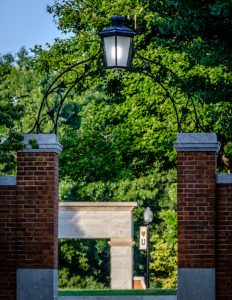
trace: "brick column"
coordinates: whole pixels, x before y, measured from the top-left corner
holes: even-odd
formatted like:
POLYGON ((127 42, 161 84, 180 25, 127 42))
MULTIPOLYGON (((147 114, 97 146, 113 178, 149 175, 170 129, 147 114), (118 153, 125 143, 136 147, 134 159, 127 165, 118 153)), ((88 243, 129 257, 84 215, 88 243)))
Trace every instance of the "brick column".
POLYGON ((178 300, 215 300, 215 204, 216 182, 216 154, 219 150, 220 145, 215 134, 211 133, 182 133, 178 135, 175 145, 177 152, 177 185, 178 207, 178 300))
POLYGON ((9 176, 0 176, 0 300, 16 300, 16 178, 9 176))
POLYGON ((29 134, 24 137, 26 147, 23 151, 18 153, 17 162, 17 261, 17 300, 50 300, 57 296, 57 242, 58 198, 58 155, 62 149, 55 134, 29 134), (39 147, 38 149, 31 149, 28 142, 32 139, 36 139, 39 147))
POLYGON ((232 300, 232 174, 217 174, 217 218, 216 235, 217 239, 216 252, 216 280, 217 300, 232 300))

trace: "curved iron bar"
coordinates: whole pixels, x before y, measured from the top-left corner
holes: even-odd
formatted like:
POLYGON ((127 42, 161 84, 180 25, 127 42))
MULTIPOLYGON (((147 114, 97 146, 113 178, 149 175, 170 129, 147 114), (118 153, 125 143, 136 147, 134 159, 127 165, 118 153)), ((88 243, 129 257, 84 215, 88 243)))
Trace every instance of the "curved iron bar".
MULTIPOLYGON (((187 107, 190 100, 193 108, 195 119, 195 126, 194 131, 196 128, 197 132, 199 129, 203 130, 200 121, 193 98, 192 97, 187 91, 186 93, 187 86, 183 79, 180 77, 173 71, 161 63, 157 60, 152 60, 142 56, 136 50, 136 56, 140 59, 145 62, 154 64, 160 67, 161 69, 166 71, 172 75, 180 86, 181 91, 187 96, 187 101, 185 107, 186 108, 187 107)), ((144 70, 139 72, 142 73, 148 72, 144 74, 148 76, 160 85, 164 90, 167 96, 168 96, 172 103, 175 113, 177 119, 178 131, 181 132, 182 130, 181 124, 183 120, 184 116, 184 111, 186 110, 182 109, 181 116, 179 116, 176 103, 174 97, 173 97, 177 90, 175 91, 173 95, 171 95, 167 88, 166 88, 164 84, 159 81, 158 76, 154 76, 151 70, 150 66, 149 66, 142 69, 144 70)), ((133 71, 133 67, 131 70, 133 71)))
POLYGON ((75 80, 67 90, 67 91, 64 96, 58 108, 56 116, 55 125, 55 129, 56 129, 55 133, 57 133, 58 121, 60 113, 60 111, 62 107, 65 100, 70 92, 78 82, 79 82, 90 76, 94 76, 95 74, 99 74, 103 69, 103 67, 98 67, 96 70, 92 71, 91 71, 87 73, 82 74, 80 77, 75 80))
POLYGON ((103 67, 101 66, 94 70, 90 68, 87 70, 86 66, 98 58, 102 50, 100 49, 97 54, 93 56, 88 59, 78 62, 72 65, 60 73, 52 82, 47 89, 44 95, 40 105, 36 120, 32 128, 29 133, 35 132, 36 133, 44 133, 42 127, 43 123, 46 119, 51 121, 52 125, 49 133, 57 133, 58 122, 61 109, 63 104, 70 92, 77 83, 92 75, 98 74, 102 71, 103 67), (54 94, 60 98, 58 103, 53 105, 52 107, 49 106, 48 97, 54 94), (70 82, 71 81, 65 82, 65 76, 73 72, 76 73, 76 78, 70 82), (85 66, 84 70, 80 76, 76 69, 81 66, 85 66), (46 113, 44 113, 45 106, 47 109, 46 113))
POLYGON ((133 68, 131 68, 130 71, 138 73, 143 74, 146 76, 150 77, 153 81, 159 84, 164 91, 167 97, 170 99, 173 106, 176 117, 177 122, 178 132, 182 132, 181 125, 179 118, 178 112, 175 101, 171 94, 170 94, 168 90, 164 85, 164 84, 159 81, 158 77, 154 76, 153 75, 153 74, 149 72, 145 69, 133 68))

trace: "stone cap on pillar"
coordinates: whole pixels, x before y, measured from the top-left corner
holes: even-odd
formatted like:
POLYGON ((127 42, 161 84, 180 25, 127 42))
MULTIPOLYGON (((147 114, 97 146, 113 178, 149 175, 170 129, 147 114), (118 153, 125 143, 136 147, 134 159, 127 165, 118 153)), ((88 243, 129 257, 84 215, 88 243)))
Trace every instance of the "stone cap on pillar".
POLYGON ((0 176, 0 186, 15 186, 16 184, 16 176, 0 176))
POLYGON ((135 243, 131 238, 111 238, 109 242, 108 243, 112 248, 112 246, 121 247, 132 247, 136 244, 135 243))
POLYGON ((183 152, 188 151, 188 152, 193 151, 212 152, 216 152, 218 153, 220 149, 220 143, 217 139, 217 135, 214 133, 178 133, 177 137, 177 141, 174 144, 175 149, 179 152, 183 152))
POLYGON ((22 152, 54 152, 58 154, 62 151, 62 146, 59 142, 58 137, 54 134, 24 134, 24 141, 25 146, 22 152), (33 142, 35 145, 35 147, 32 146, 33 142))

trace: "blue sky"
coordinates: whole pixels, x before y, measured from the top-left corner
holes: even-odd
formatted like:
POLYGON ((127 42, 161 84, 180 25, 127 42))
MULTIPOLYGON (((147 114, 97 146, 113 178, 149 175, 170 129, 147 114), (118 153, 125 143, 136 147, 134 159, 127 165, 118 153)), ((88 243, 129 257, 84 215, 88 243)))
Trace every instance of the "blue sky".
POLYGON ((10 52, 15 53, 24 45, 28 50, 36 44, 40 44, 45 46, 46 42, 52 43, 56 37, 66 37, 58 31, 52 19, 52 16, 46 12, 46 4, 54 4, 54 0, 0 0, 0 55, 10 52))

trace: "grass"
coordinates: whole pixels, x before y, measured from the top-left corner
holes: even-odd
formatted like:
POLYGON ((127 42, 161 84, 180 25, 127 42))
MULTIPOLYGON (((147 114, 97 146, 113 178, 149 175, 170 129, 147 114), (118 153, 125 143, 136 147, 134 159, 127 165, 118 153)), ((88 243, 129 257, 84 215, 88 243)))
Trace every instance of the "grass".
POLYGON ((176 295, 176 290, 174 289, 158 289, 138 290, 75 290, 59 289, 59 296, 120 296, 125 295, 123 296, 129 295, 127 296, 136 295, 140 295, 145 296, 145 295, 149 296, 158 295, 176 295))

